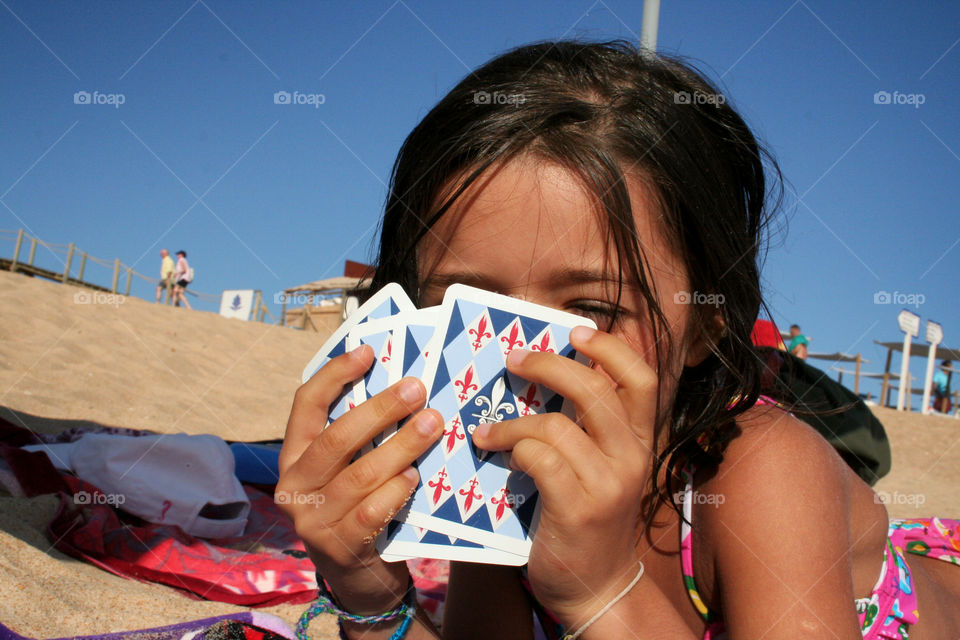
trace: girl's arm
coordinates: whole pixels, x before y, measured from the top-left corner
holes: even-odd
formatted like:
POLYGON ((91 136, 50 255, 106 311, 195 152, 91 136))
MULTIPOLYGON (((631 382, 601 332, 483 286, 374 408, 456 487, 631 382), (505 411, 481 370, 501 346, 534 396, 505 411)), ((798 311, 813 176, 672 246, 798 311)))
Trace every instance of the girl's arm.
MULTIPOLYGON (((693 522, 712 558, 717 575, 718 595, 730 638, 834 638, 838 640, 858 640, 861 636, 854 607, 853 548, 860 540, 851 540, 851 473, 826 441, 802 422, 777 410, 761 409, 743 423, 743 433, 730 443, 716 476, 703 489, 724 498, 695 506, 693 522)), ((868 527, 860 538, 876 539, 876 531, 868 527)), ((877 548, 876 571, 880 570, 883 549, 877 548)))
POLYGON ((444 607, 443 634, 445 638, 488 640, 492 638, 507 640, 530 640, 533 636, 533 614, 528 595, 520 582, 520 568, 457 562, 452 562, 446 599, 444 607))

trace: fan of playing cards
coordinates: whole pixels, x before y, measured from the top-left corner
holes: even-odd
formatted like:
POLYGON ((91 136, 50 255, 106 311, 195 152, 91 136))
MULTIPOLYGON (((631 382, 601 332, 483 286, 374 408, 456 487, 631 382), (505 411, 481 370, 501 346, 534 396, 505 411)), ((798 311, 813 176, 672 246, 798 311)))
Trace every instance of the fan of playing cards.
MULTIPOLYGON (((548 389, 507 372, 506 357, 515 348, 554 353, 583 361, 568 343, 570 329, 578 325, 597 326, 583 317, 460 284, 450 285, 440 306, 417 310, 399 285, 391 282, 360 306, 332 335, 303 371, 304 382, 330 359, 366 343, 371 346, 376 357, 368 373, 330 407, 330 421, 407 376, 420 377, 428 393, 426 406, 437 410, 445 420, 443 436, 414 463, 421 477, 414 495, 376 541, 381 557, 390 562, 410 558, 433 558, 517 566, 526 563, 539 514, 539 494, 530 476, 508 468, 508 453, 481 450, 473 446, 471 435, 478 425, 544 412, 559 411, 572 416, 573 409, 563 398, 548 389)), ((364 454, 386 441, 399 429, 398 424, 379 435, 359 453, 364 454)))

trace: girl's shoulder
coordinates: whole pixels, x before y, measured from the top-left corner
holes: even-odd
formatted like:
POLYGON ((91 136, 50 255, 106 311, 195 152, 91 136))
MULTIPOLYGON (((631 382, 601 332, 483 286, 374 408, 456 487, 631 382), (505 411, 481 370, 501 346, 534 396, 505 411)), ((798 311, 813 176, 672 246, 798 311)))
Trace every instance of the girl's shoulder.
MULTIPOLYGON (((692 518, 696 567, 703 575, 705 601, 726 612, 734 603, 719 601, 727 598, 743 603, 769 589, 771 574, 779 576, 778 584, 805 585, 796 593, 801 593, 821 580, 839 590, 858 557, 880 554, 886 539, 887 518, 884 506, 873 499, 873 491, 851 470, 830 444, 809 425, 775 406, 755 406, 738 419, 739 433, 728 444, 721 462, 711 472, 698 473, 693 487, 711 500, 693 498, 692 518), (838 557, 837 548, 848 551, 838 557)), ((770 594, 771 601, 782 599, 785 604, 790 593, 770 594)))
POLYGON ((862 489, 871 490, 856 475, 833 448, 814 428, 777 406, 759 404, 744 412, 737 420, 738 434, 727 443, 721 462, 707 474, 698 478, 700 489, 726 496, 721 505, 731 504, 733 511, 742 511, 750 501, 759 516, 766 509, 773 515, 784 513, 798 514, 801 496, 830 496, 835 500, 842 495, 860 494, 862 489), (776 499, 777 505, 761 505, 759 498, 776 499))

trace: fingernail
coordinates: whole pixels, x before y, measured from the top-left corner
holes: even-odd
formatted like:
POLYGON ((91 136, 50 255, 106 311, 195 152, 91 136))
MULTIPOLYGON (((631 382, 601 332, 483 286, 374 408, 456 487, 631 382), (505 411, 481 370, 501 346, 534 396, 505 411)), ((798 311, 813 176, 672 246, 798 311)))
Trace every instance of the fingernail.
POLYGON ((365 345, 358 345, 360 346, 356 347, 350 351, 350 355, 355 358, 359 358, 361 353, 364 348, 365 345))
POLYGON ((588 342, 593 337, 596 332, 596 330, 586 326, 578 326, 571 329, 570 336, 571 341, 575 341, 582 344, 588 342))
POLYGON ((520 365, 529 354, 530 352, 525 349, 513 349, 508 355, 508 359, 512 365, 520 365))
POLYGON ((434 414, 429 412, 424 412, 417 416, 414 421, 414 426, 419 433, 425 436, 432 436, 436 431, 438 426, 438 422, 434 414))
POLYGON ((401 475, 405 476, 405 477, 414 482, 419 482, 419 474, 417 470, 413 467, 409 467, 403 471, 401 475))
POLYGON ((422 398, 421 383, 412 379, 403 382, 399 389, 399 395, 406 403, 411 404, 419 402, 422 398))
POLYGON ((491 428, 491 425, 488 423, 483 423, 478 425, 473 434, 474 438, 478 437, 482 440, 488 435, 491 428))

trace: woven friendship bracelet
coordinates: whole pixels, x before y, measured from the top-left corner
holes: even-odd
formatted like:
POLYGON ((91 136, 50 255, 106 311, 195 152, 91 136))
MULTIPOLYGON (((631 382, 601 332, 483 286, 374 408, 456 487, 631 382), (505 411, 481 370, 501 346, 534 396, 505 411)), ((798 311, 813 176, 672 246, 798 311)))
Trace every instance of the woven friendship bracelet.
POLYGON ((589 627, 614 606, 619 601, 626 596, 629 591, 635 586, 642 576, 644 572, 644 566, 642 562, 638 561, 640 567, 638 572, 631 582, 616 596, 578 629, 572 633, 565 634, 561 640, 575 640, 581 636, 588 627, 589 627))
POLYGON ((336 615, 339 623, 346 621, 360 624, 372 625, 395 620, 404 616, 403 622, 389 640, 402 640, 411 625, 416 608, 416 589, 411 581, 400 605, 396 608, 381 614, 363 616, 350 613, 342 609, 336 601, 322 577, 318 573, 317 577, 318 591, 318 599, 308 607, 301 616, 296 627, 296 636, 298 640, 310 640, 307 630, 311 621, 318 615, 322 613, 332 613, 336 615))

